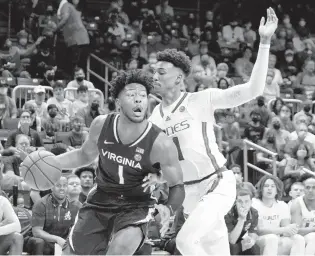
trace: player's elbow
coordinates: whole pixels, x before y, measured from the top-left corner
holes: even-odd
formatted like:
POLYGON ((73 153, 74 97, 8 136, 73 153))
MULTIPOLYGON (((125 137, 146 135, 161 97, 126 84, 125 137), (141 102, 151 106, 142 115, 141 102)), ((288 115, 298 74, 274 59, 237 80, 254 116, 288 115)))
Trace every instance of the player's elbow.
POLYGON ((11 226, 12 233, 16 232, 19 233, 21 232, 21 225, 18 219, 16 221, 15 219, 11 226))

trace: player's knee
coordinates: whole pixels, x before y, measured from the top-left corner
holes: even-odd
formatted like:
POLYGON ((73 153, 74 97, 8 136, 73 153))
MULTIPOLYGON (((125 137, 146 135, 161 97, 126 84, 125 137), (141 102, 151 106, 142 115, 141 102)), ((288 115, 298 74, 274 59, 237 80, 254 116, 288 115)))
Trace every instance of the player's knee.
POLYGON ((17 233, 13 233, 12 236, 11 240, 12 244, 17 245, 23 245, 24 239, 22 234, 15 232, 17 233))
POLYGON ((34 247, 38 247, 43 246, 44 248, 45 244, 45 241, 43 239, 39 238, 32 237, 34 238, 30 238, 32 239, 32 243, 34 247))
POLYGON ((278 247, 279 241, 279 237, 277 235, 273 234, 267 234, 269 235, 265 235, 264 238, 264 243, 265 247, 278 247))
MULTIPOLYGON (((292 242, 293 244, 298 246, 305 247, 305 241, 304 237, 298 234, 294 235, 292 238, 292 242)), ((315 241, 314 239, 313 241, 315 241)))

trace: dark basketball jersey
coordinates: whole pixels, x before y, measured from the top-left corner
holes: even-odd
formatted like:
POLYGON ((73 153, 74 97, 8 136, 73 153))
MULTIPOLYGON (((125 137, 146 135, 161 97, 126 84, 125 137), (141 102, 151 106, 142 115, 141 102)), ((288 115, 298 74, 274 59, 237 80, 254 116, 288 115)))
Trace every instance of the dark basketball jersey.
POLYGON ((153 167, 150 158, 152 147, 154 142, 161 131, 158 127, 149 122, 144 132, 132 143, 123 145, 118 136, 117 125, 119 117, 119 114, 112 114, 107 117, 98 140, 99 161, 96 178, 96 182, 99 187, 106 192, 116 193, 119 195, 134 197, 150 196, 151 192, 150 191, 144 192, 142 186, 144 177, 150 173, 157 173, 159 170, 153 167))

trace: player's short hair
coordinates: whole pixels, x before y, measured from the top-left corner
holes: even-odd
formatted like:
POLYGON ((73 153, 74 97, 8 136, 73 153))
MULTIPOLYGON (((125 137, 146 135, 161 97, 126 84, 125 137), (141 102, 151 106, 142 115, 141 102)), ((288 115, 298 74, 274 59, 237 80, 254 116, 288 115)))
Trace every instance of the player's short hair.
POLYGON ((265 175, 259 180, 256 186, 257 186, 257 198, 261 200, 262 198, 263 189, 265 184, 268 179, 269 181, 269 179, 274 181, 277 191, 277 193, 275 197, 276 200, 281 200, 283 194, 284 188, 283 182, 277 177, 272 175, 265 175))
POLYGON ((80 178, 82 173, 86 171, 89 172, 91 172, 93 176, 94 179, 96 177, 95 170, 95 169, 89 166, 84 166, 86 167, 82 167, 75 170, 74 173, 78 177, 80 178))
POLYGON ((300 177, 299 182, 303 183, 302 184, 307 180, 312 178, 315 179, 315 176, 311 174, 307 173, 304 174, 300 177))
POLYGON ((153 79, 151 75, 150 74, 139 69, 135 69, 137 70, 132 70, 125 72, 120 73, 115 79, 111 81, 111 86, 110 93, 113 98, 116 99, 121 91, 125 88, 125 86, 129 84, 136 83, 143 85, 146 89, 148 95, 153 87, 153 79))
POLYGON ((236 197, 241 196, 246 196, 246 195, 250 196, 251 200, 253 197, 253 196, 252 192, 247 189, 241 189, 237 190, 237 192, 236 197))
POLYGON ((183 52, 176 49, 166 49, 166 50, 158 52, 157 55, 157 61, 163 61, 171 63, 176 67, 182 70, 187 77, 191 72, 192 67, 191 62, 188 56, 183 52))

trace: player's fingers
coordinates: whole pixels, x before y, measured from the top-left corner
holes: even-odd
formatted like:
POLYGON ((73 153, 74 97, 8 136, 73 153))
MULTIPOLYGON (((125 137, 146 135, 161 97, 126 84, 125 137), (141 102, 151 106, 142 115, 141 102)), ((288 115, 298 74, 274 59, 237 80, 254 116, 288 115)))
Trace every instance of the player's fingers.
POLYGON ((150 179, 149 178, 148 176, 145 176, 143 180, 144 183, 146 181, 150 179))
POLYGON ((263 17, 262 17, 260 22, 260 26, 264 26, 265 22, 265 18, 263 17))

